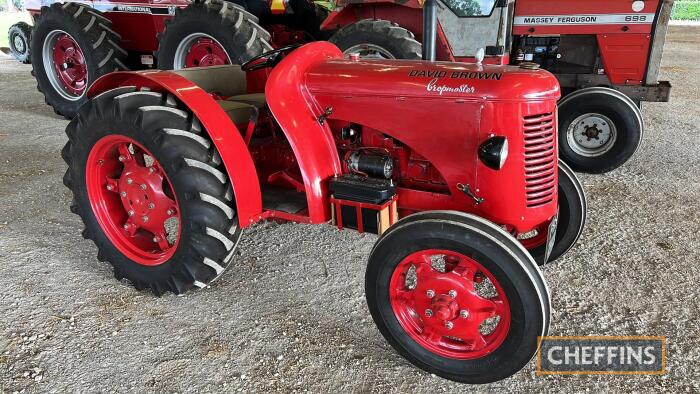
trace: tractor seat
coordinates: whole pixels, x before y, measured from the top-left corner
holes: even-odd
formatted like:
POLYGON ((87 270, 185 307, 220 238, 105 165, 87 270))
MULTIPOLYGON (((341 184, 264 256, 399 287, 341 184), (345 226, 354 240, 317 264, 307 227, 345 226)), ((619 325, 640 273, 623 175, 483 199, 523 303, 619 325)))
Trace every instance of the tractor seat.
POLYGON ((232 120, 234 124, 239 125, 246 124, 251 121, 256 122, 260 110, 266 107, 266 99, 264 93, 255 93, 253 94, 246 94, 233 96, 229 97, 225 100, 217 100, 217 102, 232 120))
POLYGON ((261 109, 266 106, 266 98, 264 93, 253 93, 251 94, 245 94, 232 96, 226 99, 229 101, 235 101, 249 104, 256 107, 256 108, 261 109))

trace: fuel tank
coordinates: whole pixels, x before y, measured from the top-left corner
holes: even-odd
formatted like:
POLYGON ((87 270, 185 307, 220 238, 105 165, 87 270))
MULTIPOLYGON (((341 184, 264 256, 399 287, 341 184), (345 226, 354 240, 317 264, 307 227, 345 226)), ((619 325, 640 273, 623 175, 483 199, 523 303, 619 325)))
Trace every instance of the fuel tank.
POLYGON ((306 81, 309 91, 313 93, 347 95, 365 95, 387 97, 429 97, 449 99, 478 100, 513 100, 517 101, 557 99, 560 94, 558 81, 551 73, 540 69, 526 69, 514 66, 498 66, 445 62, 430 62, 399 60, 372 61, 335 59, 318 64, 308 70, 306 81))

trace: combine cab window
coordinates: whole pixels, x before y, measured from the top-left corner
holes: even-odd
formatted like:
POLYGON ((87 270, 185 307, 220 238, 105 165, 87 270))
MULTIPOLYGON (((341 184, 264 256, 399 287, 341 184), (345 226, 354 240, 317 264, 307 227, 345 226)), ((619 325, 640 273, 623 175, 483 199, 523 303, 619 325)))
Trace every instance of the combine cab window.
POLYGON ((497 0, 442 0, 447 7, 459 17, 486 16, 491 15, 497 0))

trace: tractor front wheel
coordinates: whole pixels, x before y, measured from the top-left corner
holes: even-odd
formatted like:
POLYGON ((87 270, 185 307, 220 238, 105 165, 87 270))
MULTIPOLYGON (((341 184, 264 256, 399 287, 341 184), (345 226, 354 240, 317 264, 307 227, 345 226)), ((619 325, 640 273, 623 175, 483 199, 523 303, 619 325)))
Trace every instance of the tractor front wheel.
POLYGON ((549 326, 550 304, 548 289, 536 264, 524 248, 511 236, 498 226, 476 216, 454 212, 425 212, 413 215, 399 222, 380 237, 371 253, 365 279, 366 297, 371 314, 382 335, 400 354, 422 369, 448 379, 465 383, 488 383, 509 377, 524 367, 536 353, 538 336, 546 335, 549 326))
POLYGON ((339 29, 329 40, 341 49, 345 55, 356 53, 364 58, 383 59, 409 59, 416 60, 421 59, 422 46, 415 38, 413 33, 395 23, 386 20, 372 19, 365 19, 339 29))
POLYGON ((258 18, 237 5, 219 0, 196 0, 183 9, 177 9, 174 17, 166 23, 165 31, 159 36, 159 47, 155 55, 157 60, 158 67, 165 70, 231 64, 241 64, 262 53, 272 49, 269 43, 270 34, 257 24, 258 18))
POLYGON ((80 216, 85 226, 83 236, 94 241, 98 248, 98 259, 112 264, 117 279, 127 278, 139 289, 149 288, 158 295, 168 291, 180 294, 194 287, 204 287, 220 276, 229 265, 241 234, 230 184, 218 152, 194 115, 178 107, 174 97, 151 91, 139 91, 131 86, 108 91, 87 102, 66 129, 69 140, 61 153, 68 166, 63 183, 73 191, 72 211, 80 216))
POLYGON ((606 173, 621 166, 633 156, 640 144, 643 132, 643 122, 639 107, 628 97, 622 93, 612 89, 603 87, 594 87, 576 91, 563 98, 559 103, 559 147, 560 157, 576 171, 591 173, 606 173))
POLYGON ((27 64, 31 63, 30 48, 31 26, 24 22, 20 22, 11 26, 8 32, 9 45, 11 54, 15 59, 23 63, 27 64))

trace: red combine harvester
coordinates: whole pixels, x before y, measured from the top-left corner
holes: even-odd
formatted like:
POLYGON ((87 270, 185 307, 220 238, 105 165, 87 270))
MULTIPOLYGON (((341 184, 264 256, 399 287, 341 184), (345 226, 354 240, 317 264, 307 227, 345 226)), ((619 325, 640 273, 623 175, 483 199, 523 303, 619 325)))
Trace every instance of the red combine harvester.
POLYGON ((163 1, 147 0, 130 2, 110 1, 70 3, 62 4, 34 0, 27 5, 37 20, 37 33, 32 40, 33 54, 34 72, 46 100, 59 113, 71 118, 86 99, 85 92, 90 83, 106 73, 118 69, 151 67, 155 64, 159 69, 176 69, 195 66, 241 63, 270 48, 328 38, 347 54, 358 53, 362 56, 418 60, 423 52, 431 60, 474 62, 483 54, 485 63, 504 64, 536 63, 558 77, 564 98, 560 101, 559 139, 562 158, 576 170, 597 173, 609 171, 625 163, 640 145, 644 128, 639 108, 642 101, 669 101, 670 83, 657 80, 672 0, 611 0, 603 3, 584 0, 451 0, 427 1, 425 10, 439 20, 436 29, 426 34, 422 22, 425 6, 418 0, 399 2, 383 0, 338 0, 330 13, 320 5, 303 0, 280 1, 248 0, 236 5, 215 0, 189 2, 176 0, 163 1), (424 36, 437 41, 434 47, 423 47, 424 36), (248 22, 243 30, 236 28, 242 19, 248 22))
POLYGON ((210 284, 230 267, 242 230, 266 218, 313 224, 327 224, 380 234, 368 260, 365 287, 369 311, 382 334, 401 355, 423 370, 460 382, 484 383, 506 378, 525 366, 537 350, 537 337, 546 334, 550 317, 549 291, 537 265, 560 257, 575 244, 584 227, 586 207, 583 189, 571 170, 557 158, 556 122, 560 85, 550 72, 525 64, 519 67, 442 62, 348 58, 334 44, 319 42, 278 48, 239 65, 225 65, 170 71, 114 72, 100 78, 87 90, 88 99, 66 129, 69 141, 61 153, 69 167, 63 180, 75 197, 70 209, 83 219, 85 236, 98 246, 98 260, 110 262, 118 279, 127 279, 138 289, 150 288, 154 293, 181 293, 210 284))

